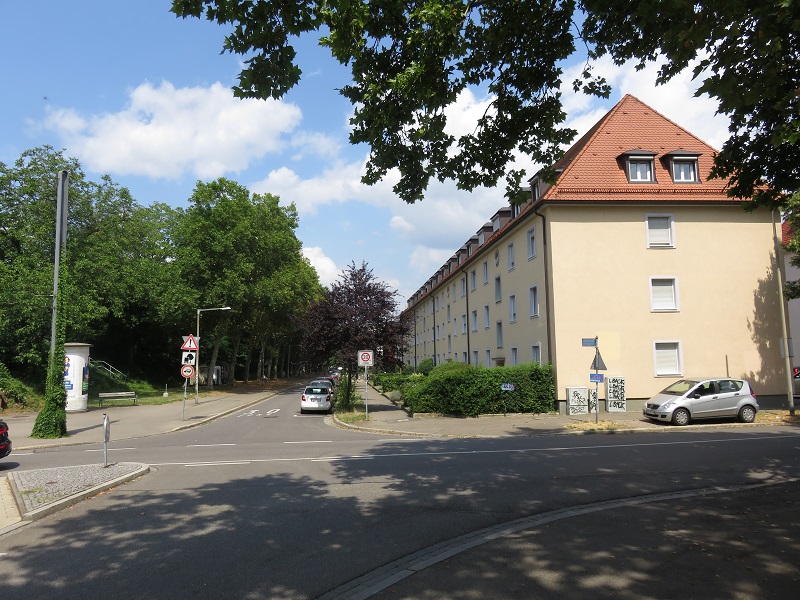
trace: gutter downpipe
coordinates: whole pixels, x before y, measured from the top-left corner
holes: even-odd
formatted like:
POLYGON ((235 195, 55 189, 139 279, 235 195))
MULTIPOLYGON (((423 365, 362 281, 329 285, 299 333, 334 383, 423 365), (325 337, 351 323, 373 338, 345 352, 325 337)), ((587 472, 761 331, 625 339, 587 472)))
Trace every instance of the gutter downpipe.
POLYGON ((471 364, 471 356, 470 333, 471 328, 470 325, 470 320, 469 299, 470 295, 469 286, 469 279, 468 274, 465 267, 462 267, 461 271, 465 278, 466 318, 467 316, 467 364, 471 364))
POLYGON ((546 227, 546 217, 539 212, 539 206, 533 209, 533 213, 541 218, 542 224, 542 237, 544 269, 545 281, 544 280, 545 294, 546 323, 547 341, 547 349, 548 363, 552 365, 552 344, 550 298, 550 280, 548 262, 548 247, 546 227))
POLYGON ((776 213, 775 209, 772 209, 772 220, 775 249, 775 253, 777 266, 776 272, 778 283, 778 289, 782 338, 781 343, 785 361, 785 367, 788 389, 787 396, 790 415, 795 416, 795 410, 793 396, 793 387, 791 357, 790 347, 787 329, 785 307, 785 298, 783 280, 783 264, 781 248, 777 231, 776 213))

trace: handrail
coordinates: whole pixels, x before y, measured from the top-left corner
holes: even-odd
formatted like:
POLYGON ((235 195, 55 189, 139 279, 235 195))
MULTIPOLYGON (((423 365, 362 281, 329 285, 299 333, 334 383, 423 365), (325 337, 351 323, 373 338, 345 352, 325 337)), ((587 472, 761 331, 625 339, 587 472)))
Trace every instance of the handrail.
POLYGON ((93 359, 90 356, 89 362, 90 366, 94 366, 102 369, 106 371, 113 377, 118 379, 127 380, 127 376, 122 372, 111 365, 105 361, 101 360, 93 359))

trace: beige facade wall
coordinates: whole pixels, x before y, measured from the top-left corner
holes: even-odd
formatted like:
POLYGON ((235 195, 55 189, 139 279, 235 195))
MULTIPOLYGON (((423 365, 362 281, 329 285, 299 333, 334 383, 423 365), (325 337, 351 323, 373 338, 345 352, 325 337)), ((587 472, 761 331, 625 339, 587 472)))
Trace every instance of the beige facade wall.
POLYGON ((581 347, 581 338, 598 336, 601 355, 608 369, 607 375, 625 376, 628 398, 647 398, 680 376, 729 376, 749 379, 757 394, 780 394, 785 384, 780 348, 781 334, 771 218, 768 211, 745 212, 740 206, 673 206, 666 210, 663 206, 572 206, 551 206, 546 209, 552 254, 552 306, 554 358, 559 398, 564 399, 567 386, 588 385, 593 349, 581 347), (647 215, 668 215, 673 219, 674 247, 647 248, 647 215), (651 306, 651 278, 676 281, 677 310, 655 311, 651 306), (681 372, 660 375, 655 372, 654 345, 658 343, 678 343, 681 372))

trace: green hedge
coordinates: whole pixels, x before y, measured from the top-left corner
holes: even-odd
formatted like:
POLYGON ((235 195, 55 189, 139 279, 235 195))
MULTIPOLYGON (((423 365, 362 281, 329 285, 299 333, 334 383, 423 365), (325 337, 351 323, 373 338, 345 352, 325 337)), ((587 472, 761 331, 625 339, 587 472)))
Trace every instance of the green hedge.
POLYGON ((445 414, 459 416, 476 416, 482 414, 509 413, 544 413, 555 411, 555 390, 551 366, 533 363, 511 367, 473 367, 463 363, 445 363, 434 368, 428 377, 417 375, 404 377, 400 385, 404 405, 413 412, 445 414), (504 384, 511 384, 512 390, 503 390, 504 384))

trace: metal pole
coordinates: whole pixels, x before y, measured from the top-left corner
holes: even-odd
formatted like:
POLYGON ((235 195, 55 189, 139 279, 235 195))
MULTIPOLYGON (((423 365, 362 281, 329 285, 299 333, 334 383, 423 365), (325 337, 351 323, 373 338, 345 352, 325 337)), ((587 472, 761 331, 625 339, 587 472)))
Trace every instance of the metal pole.
MULTIPOLYGON (((595 407, 596 425, 599 421, 599 385, 597 381, 595 381, 596 387, 595 403, 595 407)), ((596 356, 595 361, 595 375, 599 374, 599 348, 597 343, 598 341, 598 336, 596 336, 595 339, 596 356)))
POLYGON ((793 396, 793 377, 791 360, 787 329, 785 310, 785 298, 783 284, 783 271, 781 247, 777 232, 777 227, 775 215, 775 209, 773 209, 772 214, 773 234, 774 238, 776 262, 777 267, 776 272, 778 283, 778 287, 782 341, 784 347, 786 376, 788 391, 788 403, 790 415, 794 416, 795 410, 793 396))
POLYGON ((195 363, 196 367, 195 372, 195 405, 199 405, 199 382, 200 362, 199 358, 200 338, 200 316, 202 309, 197 309, 196 316, 196 337, 197 349, 195 353, 195 363))
POLYGON ((51 362, 54 356, 56 341, 57 303, 60 266, 61 250, 66 244, 67 228, 69 175, 67 171, 63 170, 58 172, 57 177, 57 195, 55 241, 53 287, 53 293, 51 311, 51 339, 50 350, 51 362))
POLYGON ((108 468, 108 443, 110 436, 110 423, 108 417, 108 415, 104 413, 103 416, 103 426, 104 442, 103 446, 104 458, 104 468, 108 468))
POLYGON ((365 404, 365 418, 368 418, 368 379, 367 370, 368 368, 365 364, 365 394, 364 398, 365 404))
MULTIPOLYGON (((182 416, 182 420, 185 420, 185 412, 187 396, 188 379, 187 377, 184 381, 184 390, 183 403, 182 416)), ((197 372, 195 370, 195 377, 197 376, 197 372)))

